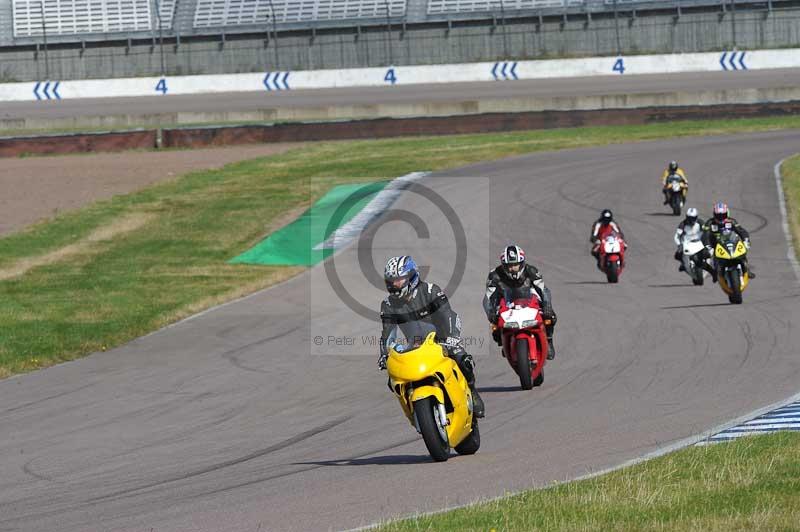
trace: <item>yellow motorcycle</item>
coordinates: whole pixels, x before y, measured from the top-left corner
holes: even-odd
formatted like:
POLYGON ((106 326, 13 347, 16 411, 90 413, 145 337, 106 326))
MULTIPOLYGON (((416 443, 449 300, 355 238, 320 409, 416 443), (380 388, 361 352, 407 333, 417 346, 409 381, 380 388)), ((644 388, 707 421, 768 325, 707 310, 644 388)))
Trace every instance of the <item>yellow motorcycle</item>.
POLYGON ((402 409, 409 421, 421 435, 432 458, 437 462, 446 461, 449 457, 451 445, 459 454, 466 455, 474 454, 480 447, 480 437, 477 420, 473 415, 473 400, 467 381, 455 361, 447 356, 442 346, 435 342, 435 333, 431 332, 420 346, 402 351, 400 346, 391 347, 386 366, 389 377, 389 384, 399 401, 402 409))
POLYGON ((731 230, 723 230, 717 241, 714 254, 719 284, 722 290, 728 295, 731 304, 742 304, 742 295, 749 282, 749 274, 745 269, 743 265, 748 251, 747 247, 738 234, 731 230))

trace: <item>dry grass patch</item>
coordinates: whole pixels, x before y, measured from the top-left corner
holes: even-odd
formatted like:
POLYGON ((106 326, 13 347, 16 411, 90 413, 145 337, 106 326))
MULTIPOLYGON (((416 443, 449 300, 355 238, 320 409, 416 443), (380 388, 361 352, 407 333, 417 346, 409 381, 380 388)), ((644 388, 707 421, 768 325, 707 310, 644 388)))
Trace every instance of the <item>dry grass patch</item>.
POLYGON ((92 232, 88 236, 73 243, 51 251, 42 255, 23 258, 5 267, 0 269, 0 280, 6 280, 21 276, 34 268, 52 264, 81 255, 85 258, 94 251, 99 251, 94 244, 106 242, 124 234, 139 229, 155 218, 155 215, 146 213, 131 213, 107 225, 102 226, 92 232))

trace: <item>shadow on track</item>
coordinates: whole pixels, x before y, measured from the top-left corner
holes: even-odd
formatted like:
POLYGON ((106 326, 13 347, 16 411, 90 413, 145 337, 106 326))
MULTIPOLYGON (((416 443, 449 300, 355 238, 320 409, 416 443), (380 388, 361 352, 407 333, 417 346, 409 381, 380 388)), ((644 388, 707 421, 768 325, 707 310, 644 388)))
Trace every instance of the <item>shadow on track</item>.
POLYGON ((721 303, 707 304, 681 305, 679 306, 673 306, 661 307, 662 310, 677 309, 689 309, 693 308, 716 307, 722 307, 741 308, 741 305, 733 305, 726 302, 721 303))
POLYGON ((569 282, 565 282, 562 284, 569 285, 603 285, 610 284, 606 281, 567 281, 569 282))
POLYGON ((478 387, 478 391, 481 393, 499 393, 516 391, 520 391, 521 389, 519 385, 515 385, 511 386, 496 386, 478 387))
POLYGON ((376 465, 407 465, 432 462, 430 456, 426 455, 404 455, 388 455, 365 458, 359 458, 323 461, 295 462, 293 465, 340 466, 353 466, 376 465))
POLYGON ((694 287, 694 285, 686 283, 681 283, 683 284, 653 284, 647 285, 648 287, 663 288, 667 288, 688 287, 694 287))
POLYGON ((670 212, 654 212, 652 213, 645 213, 646 216, 660 217, 661 216, 666 217, 670 217, 679 218, 679 216, 675 216, 670 212))

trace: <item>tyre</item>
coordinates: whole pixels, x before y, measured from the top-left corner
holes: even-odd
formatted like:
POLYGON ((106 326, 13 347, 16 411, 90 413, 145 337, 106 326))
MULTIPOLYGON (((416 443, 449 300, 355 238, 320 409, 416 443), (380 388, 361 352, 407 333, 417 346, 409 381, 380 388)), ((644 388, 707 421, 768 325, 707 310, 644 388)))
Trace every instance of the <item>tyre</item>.
POLYGON ((527 338, 516 339, 516 341, 517 372, 519 377, 521 388, 524 390, 528 390, 532 389, 533 385, 531 373, 531 366, 529 356, 529 346, 527 338))
POLYGON ((674 194, 671 199, 671 206, 673 211, 673 215, 678 216, 682 215, 681 214, 681 204, 679 196, 676 194, 674 194))
POLYGON ((731 294, 729 296, 729 302, 733 304, 741 304, 743 300, 742 295, 740 283, 740 276, 735 274, 739 272, 735 272, 730 274, 730 282, 729 286, 731 290, 731 294))
POLYGON ((461 455, 471 455, 476 453, 480 446, 480 434, 477 419, 473 417, 473 424, 471 433, 459 445, 455 446, 456 452, 461 455))
POLYGON ((435 461, 440 462, 447 461, 449 457, 450 446, 446 436, 446 427, 442 427, 438 424, 435 412, 438 402, 432 397, 428 397, 414 402, 414 410, 423 439, 431 457, 435 461))
POLYGON ((607 266, 606 275, 607 273, 607 279, 609 283, 618 283, 618 264, 615 262, 610 262, 607 266))
POLYGON ((693 284, 696 286, 702 286, 704 283, 704 271, 699 264, 693 264, 693 284))

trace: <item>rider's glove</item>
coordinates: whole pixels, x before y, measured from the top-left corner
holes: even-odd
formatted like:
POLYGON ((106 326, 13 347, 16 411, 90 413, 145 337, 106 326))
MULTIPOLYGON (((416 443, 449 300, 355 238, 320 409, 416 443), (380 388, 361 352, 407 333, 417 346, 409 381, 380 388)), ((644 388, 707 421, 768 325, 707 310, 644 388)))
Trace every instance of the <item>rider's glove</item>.
POLYGON ((388 353, 382 353, 379 358, 378 361, 378 366, 380 370, 385 370, 386 368, 387 361, 388 357, 388 353))
POLYGON ((749 250, 751 246, 750 241, 749 239, 744 239, 744 244, 747 250, 749 250))

